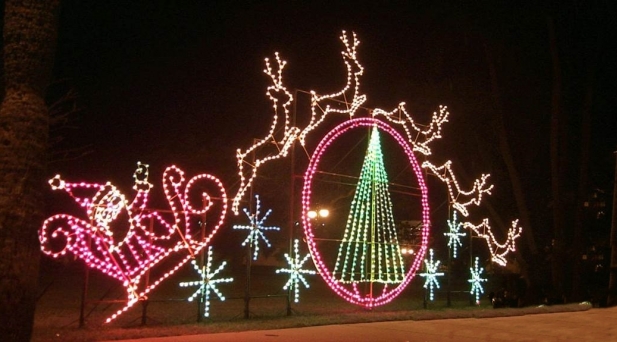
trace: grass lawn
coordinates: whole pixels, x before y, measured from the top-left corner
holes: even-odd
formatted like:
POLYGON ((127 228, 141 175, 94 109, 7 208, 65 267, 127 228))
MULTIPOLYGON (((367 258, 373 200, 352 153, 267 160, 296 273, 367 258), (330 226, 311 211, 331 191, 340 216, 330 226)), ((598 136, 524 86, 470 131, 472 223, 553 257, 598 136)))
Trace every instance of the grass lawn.
POLYGON ((587 310, 591 305, 572 304, 555 306, 493 309, 485 295, 479 306, 469 304, 468 292, 453 292, 450 308, 446 304, 446 294, 443 290, 436 294, 436 299, 424 308, 422 278, 414 279, 405 291, 391 303, 369 310, 348 303, 333 293, 319 276, 309 276, 310 289, 301 288, 300 303, 291 303, 292 315, 287 315, 286 291, 281 290, 286 281, 286 276, 273 274, 273 269, 254 267, 251 277, 249 317, 245 319, 245 306, 244 295, 246 287, 245 272, 238 270, 222 277, 234 276, 234 282, 230 284, 219 284, 218 288, 226 297, 226 301, 220 301, 214 294, 210 308, 210 316, 197 323, 197 303, 186 301, 195 288, 182 289, 177 284, 193 277, 190 273, 180 273, 164 282, 151 296, 145 311, 142 305, 137 304, 112 323, 104 324, 105 319, 122 306, 113 300, 124 299, 122 286, 96 272, 90 273, 85 310, 85 327, 79 328, 80 307, 84 280, 82 266, 78 263, 60 264, 56 262, 42 262, 46 270, 41 277, 41 294, 38 302, 32 341, 89 341, 200 334, 223 332, 288 328, 321 325, 361 323, 381 321, 443 319, 473 317, 498 317, 538 313, 587 310))

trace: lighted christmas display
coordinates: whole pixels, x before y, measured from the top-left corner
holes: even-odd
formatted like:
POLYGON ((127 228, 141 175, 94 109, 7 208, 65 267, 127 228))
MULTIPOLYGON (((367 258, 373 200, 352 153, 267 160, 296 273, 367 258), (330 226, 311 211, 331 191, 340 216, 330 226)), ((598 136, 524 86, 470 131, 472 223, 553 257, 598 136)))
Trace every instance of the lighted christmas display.
POLYGON ((466 217, 469 215, 468 207, 472 204, 478 206, 481 202, 483 194, 491 194, 491 190, 493 189, 493 185, 488 184, 487 181, 490 175, 484 174, 478 179, 475 180, 472 189, 468 190, 462 190, 452 170, 452 161, 447 161, 446 163, 438 167, 429 162, 425 162, 422 166, 429 169, 444 182, 447 186, 453 208, 457 210, 466 217))
POLYGON ((268 247, 272 247, 269 241, 265 236, 264 231, 273 230, 279 231, 281 228, 274 226, 263 226, 264 222, 270 214, 272 210, 268 210, 264 216, 260 218, 260 200, 258 195, 256 195, 256 208, 254 213, 249 212, 247 208, 243 209, 250 222, 250 225, 234 225, 233 229, 244 229, 250 231, 246 239, 242 242, 242 246, 247 246, 253 248, 253 260, 257 260, 259 253, 259 242, 260 237, 268 247))
MULTIPOLYGON (((303 213, 303 222, 310 252, 317 268, 330 287, 340 296, 352 303, 369 308, 387 303, 397 297, 415 275, 421 265, 428 243, 428 235, 430 226, 427 188, 424 182, 422 170, 416 160, 411 147, 406 141, 392 126, 374 118, 363 117, 345 121, 333 129, 321 140, 312 156, 304 178, 305 180, 302 199, 303 213), (366 131, 367 128, 385 133, 397 143, 406 155, 419 191, 419 198, 421 206, 422 223, 420 246, 412 259, 405 275, 401 278, 399 283, 386 283, 378 288, 373 289, 373 283, 369 282, 369 291, 363 291, 358 285, 360 281, 355 281, 343 283, 334 275, 333 270, 329 269, 317 246, 313 224, 308 214, 312 205, 312 185, 314 177, 319 167, 320 161, 330 145, 343 135, 356 130, 366 131)), ((369 206, 377 205, 371 195, 369 206)), ((400 249, 397 245, 395 258, 401 254, 400 249)), ((395 265, 391 260, 387 261, 381 260, 384 264, 395 265)), ((369 263, 378 262, 378 259, 365 261, 369 263)), ((388 215, 381 216, 386 220, 388 215)), ((374 270, 379 269, 376 265, 374 270)), ((350 234, 353 229, 349 229, 350 234)))
POLYGON ((511 227, 508 230, 508 235, 506 241, 503 243, 498 243, 491 230, 487 219, 484 219, 482 223, 478 225, 474 225, 468 222, 463 223, 463 227, 470 229, 475 232, 477 236, 485 240, 491 254, 491 260, 499 265, 504 266, 507 264, 506 255, 515 250, 515 241, 520 235, 523 229, 518 224, 518 220, 514 220, 511 227))
POLYGON ((453 258, 457 258, 457 251, 459 246, 462 246, 461 237, 467 234, 460 231, 460 230, 463 225, 457 221, 457 212, 454 210, 452 220, 448 220, 449 231, 443 234, 448 237, 448 242, 447 246, 451 249, 453 258))
MULTIPOLYGON (((338 91, 327 94, 319 94, 315 91, 310 91, 311 97, 311 116, 307 125, 303 127, 293 126, 289 114, 289 108, 294 98, 283 83, 283 70, 287 62, 280 58, 279 54, 275 53, 278 68, 275 73, 270 63, 270 59, 266 59, 266 67, 264 71, 272 80, 272 85, 267 88, 267 96, 272 101, 274 110, 274 118, 267 135, 263 138, 259 139, 251 146, 245 150, 239 149, 236 154, 241 185, 233 201, 233 211, 238 213, 239 204, 254 180, 260 167, 266 163, 286 156, 297 139, 304 147, 308 135, 325 122, 326 117, 332 114, 353 118, 366 100, 366 95, 360 93, 360 78, 363 74, 364 70, 357 57, 357 48, 360 43, 354 32, 350 40, 345 30, 340 38, 345 48, 342 54, 347 73, 347 83, 338 91), (273 145, 277 148, 268 150, 259 156, 255 157, 253 151, 268 145, 273 145), (332 103, 345 103, 344 108, 332 105, 332 103), (251 166, 251 170, 247 173, 245 165, 251 166), (251 154, 256 160, 249 161, 251 154), (283 114, 285 119, 280 119, 283 114)), ((401 101, 395 109, 389 111, 378 108, 373 109, 370 114, 374 117, 381 117, 405 131, 406 140, 412 146, 412 150, 427 155, 431 155, 430 143, 437 139, 441 138, 441 125, 446 122, 449 114, 445 106, 441 106, 438 112, 433 113, 431 122, 426 125, 417 124, 408 113, 405 107, 405 103, 401 101)))
POLYGON ((388 111, 378 108, 374 109, 372 113, 373 117, 383 117, 389 122, 396 125, 404 130, 405 134, 409 143, 413 146, 413 150, 427 156, 432 154, 429 144, 435 140, 441 138, 441 125, 449 120, 447 120, 449 113, 446 106, 440 106, 438 112, 434 112, 432 116, 431 121, 428 125, 418 125, 408 113, 405 107, 405 103, 401 102, 395 109, 388 111))
MULTIPOLYGON (((425 178, 434 176, 445 184, 453 214, 449 222, 448 243, 455 258, 465 229, 486 241, 493 262, 504 266, 522 230, 514 220, 504 243, 497 242, 487 219, 476 225, 467 221, 472 212, 493 189, 488 174, 483 174, 469 186, 458 184, 451 161, 434 164, 428 159, 433 154, 431 143, 441 138, 442 125, 447 122, 449 114, 445 106, 440 106, 426 125, 415 122, 402 101, 391 110, 363 108, 367 98, 361 91, 361 78, 365 71, 358 58, 359 39, 343 31, 341 38, 343 46, 342 57, 346 72, 346 83, 337 91, 327 94, 310 91, 310 118, 297 120, 305 125, 299 126, 289 113, 294 97, 284 82, 283 73, 287 63, 276 53, 273 61, 266 59, 264 72, 272 83, 265 92, 272 105, 274 116, 266 134, 247 148, 240 148, 236 151, 239 185, 231 204, 235 215, 265 164, 288 156, 297 141, 310 157, 304 175, 301 203, 303 227, 310 255, 300 258, 296 239, 293 254, 285 254, 290 268, 280 269, 276 273, 289 273, 290 277, 284 288, 295 290, 295 301, 299 301, 299 283, 309 286, 303 275, 316 273, 301 267, 311 256, 318 272, 334 292, 349 302, 369 308, 388 303, 397 297, 415 276, 424 262, 426 282, 432 301, 434 288, 438 288, 438 261, 433 263, 433 251, 425 260, 431 228, 428 190, 425 178), (358 177, 349 207, 344 209, 347 220, 339 228, 338 244, 329 261, 321 252, 316 240, 314 222, 307 214, 320 205, 314 190, 317 174, 341 138, 371 135, 361 169, 351 171, 358 177), (414 253, 403 257, 395 221, 402 219, 395 217, 384 156, 390 152, 381 145, 385 139, 393 142, 407 167, 406 180, 414 189, 414 207, 408 209, 410 217, 420 222, 419 236, 414 236, 414 253), (312 136, 325 131, 324 137, 312 136), (421 154, 421 165, 416 154, 421 154)), ((43 252, 55 257, 71 253, 89 266, 106 274, 123 284, 127 294, 126 305, 108 318, 109 322, 141 300, 146 300, 149 293, 186 263, 197 258, 223 223, 228 205, 225 189, 217 178, 208 174, 201 174, 187 180, 182 170, 172 165, 164 171, 162 187, 170 209, 156 210, 148 207, 149 194, 153 186, 148 180, 148 165, 139 163, 134 175, 134 198, 130 200, 112 184, 70 183, 57 176, 49 180, 53 189, 66 191, 85 212, 83 218, 61 213, 50 217, 43 224, 39 235, 43 252), (205 192, 201 184, 208 185, 205 192)), ((263 225, 271 210, 261 217, 260 198, 256 196, 256 208, 243 210, 249 220, 249 225, 233 225, 234 229, 250 231, 242 243, 255 261, 259 257, 260 241, 270 247, 265 231, 281 229, 263 225)), ((214 279, 225 263, 212 272, 210 247, 207 262, 202 268, 192 262, 201 279, 180 286, 199 286, 190 299, 202 294, 206 299, 206 317, 209 313, 209 293, 213 292, 224 299, 216 287, 217 283, 229 282, 232 278, 214 279)), ((477 301, 483 291, 477 257, 470 282, 477 301)))
POLYGON ((226 266, 226 262, 223 262, 216 270, 212 271, 212 261, 213 257, 212 246, 208 246, 208 250, 206 264, 200 267, 194 258, 191 262, 194 269, 200 276, 200 280, 196 281, 184 282, 179 283, 179 287, 190 287, 197 286, 198 288, 188 299, 188 301, 192 301, 200 295, 202 299, 205 307, 204 314, 205 317, 209 317, 210 297, 210 292, 214 292, 218 296, 221 301, 225 301, 225 298, 215 285, 219 283, 228 283, 233 281, 233 278, 223 278, 217 279, 215 278, 218 274, 226 266))
POLYGON ((277 52, 275 55, 279 70, 275 73, 271 67, 269 59, 265 58, 266 68, 264 71, 271 79, 273 83, 267 90, 268 98, 272 101, 273 105, 274 117, 268 133, 264 138, 256 139, 254 144, 246 150, 238 149, 236 153, 240 179, 240 186, 236 195, 233 200, 232 209, 238 215, 240 202, 247 191, 251 186, 253 181, 257 175, 257 171, 260 166, 267 162, 285 157, 299 134, 299 128, 292 126, 290 120, 289 111, 289 107, 293 100, 291 93, 283 86, 282 72, 285 66, 286 62, 280 59, 277 52), (256 151, 261 148, 270 146, 272 145, 277 146, 273 151, 269 150, 262 156, 257 156, 256 151), (252 168, 246 176, 246 164, 252 168), (247 160, 249 155, 253 157, 253 161, 247 160), (285 118, 280 118, 282 114, 285 118))
POLYGON ((470 291, 471 295, 475 296, 475 300, 476 304, 480 305, 480 295, 484 293, 484 289, 483 288, 482 283, 487 281, 487 279, 480 277, 484 271, 483 267, 479 267, 479 257, 475 257, 474 267, 470 268, 471 277, 468 281, 471 285, 470 291))
POLYGON ((351 208, 338 254, 333 273, 337 281, 344 283, 372 283, 376 282, 385 283, 399 283, 403 281, 405 274, 404 264, 397 237, 388 185, 388 177, 385 169, 378 130, 375 126, 372 131, 368 148, 354 197, 351 203, 351 208))
MULTIPOLYGON (((426 125, 417 124, 406 111, 405 103, 400 103, 394 110, 370 109, 371 118, 380 131, 386 131, 394 138, 407 154, 414 171, 421 192, 422 210, 422 230, 421 245, 410 264, 405 277, 398 286, 393 288, 384 286, 382 293, 362 293, 358 288, 356 279, 345 279, 342 275, 347 267, 353 266, 353 253, 339 252, 340 258, 334 270, 328 269, 313 239, 314 235, 311 221, 304 216, 303 222, 311 253, 320 273, 335 292, 350 302, 369 307, 386 303, 395 298, 416 273, 426 250, 426 245, 429 229, 427 191, 422 172, 415 169, 416 161, 414 152, 420 153, 428 157, 432 154, 430 144, 441 137, 441 126, 449 119, 446 107, 442 106, 433 115, 430 123, 426 125), (351 282, 351 288, 344 286, 346 280, 351 282), (402 130, 404 135, 399 135, 397 129, 402 130), (348 266, 344 265, 347 258, 348 266)), ((360 91, 360 78, 364 70, 357 58, 356 52, 359 42, 354 35, 350 40, 344 31, 341 39, 344 45, 343 59, 347 69, 347 84, 341 91, 321 96, 312 91, 311 118, 308 126, 293 131, 300 131, 299 142, 304 145, 306 136, 323 123, 326 116, 332 114, 348 116, 348 121, 336 127, 323 139, 314 151, 305 175, 305 184, 303 192, 303 217, 312 205, 312 179, 322 156, 332 142, 353 127, 370 124, 362 120, 370 118, 354 118, 367 98, 360 91), (347 105, 344 109, 329 105, 327 100, 334 100, 347 105)), ((421 166, 446 184, 452 207, 466 218, 473 206, 479 206, 484 195, 490 194, 493 187, 488 181, 489 175, 485 174, 474 181, 471 189, 464 189, 458 182, 454 174, 451 161, 446 161, 442 166, 438 166, 426 160, 421 166)), ((501 262, 504 255, 502 246, 514 247, 514 241, 519 235, 520 229, 515 226, 508 232, 508 239, 505 245, 487 238, 487 243, 495 245, 489 247, 496 261, 501 262)), ((342 236, 344 250, 350 246, 346 238, 342 236)), ((371 265, 379 260, 371 260, 366 263, 371 265)), ((487 221, 485 221, 487 231, 491 231, 487 221)), ((281 87, 282 81, 279 77, 277 85, 281 87)), ((462 227, 472 227, 462 222, 462 227)), ((452 244, 461 240, 451 240, 452 244)), ((462 235, 451 235, 455 238, 462 235)), ((396 257, 391 263, 396 263, 396 257)), ((489 238, 493 235, 486 233, 489 238)), ((352 230, 347 229, 350 235, 352 230)), ((508 247, 507 251, 514 250, 508 247)))
POLYGON ((310 287, 303 274, 315 275, 317 271, 311 270, 307 270, 302 268, 305 262, 310 259, 310 253, 301 258, 299 252, 299 239, 294 239, 294 255, 293 259, 288 253, 284 254, 290 268, 280 269, 276 270, 276 273, 288 273, 290 277, 283 288, 284 290, 293 289, 294 291, 294 302, 299 302, 299 286, 301 282, 306 288, 310 287))
POLYGON ((445 274, 442 272, 438 272, 439 268, 440 261, 433 261, 433 249, 429 249, 429 259, 424 259, 426 272, 418 274, 426 278, 425 283, 423 287, 429 291, 429 300, 432 301, 434 300, 434 288, 440 288, 439 283, 437 279, 438 276, 442 276, 445 274))
POLYGON ((56 257, 71 253, 85 262, 90 267, 98 270, 119 281, 126 289, 127 299, 125 306, 110 316, 107 323, 114 319, 140 300, 146 299, 148 294, 197 254, 206 246, 222 224, 227 210, 227 201, 225 189, 217 178, 208 174, 198 175, 187 181, 182 170, 174 166, 168 167, 163 174, 163 188, 171 210, 159 211, 147 208, 149 193, 153 186, 148 181, 148 165, 139 163, 134 175, 136 195, 131 202, 112 184, 70 183, 57 176, 49 180, 53 190, 65 190, 87 212, 84 219, 65 214, 55 215, 45 220, 39 234, 42 251, 47 254, 56 257), (192 227, 191 217, 201 217, 211 211, 219 211, 218 217, 203 240, 195 238, 203 227, 192 227), (202 203, 198 206, 190 204, 195 200, 195 189, 197 184, 209 184, 214 192, 197 194, 202 203), (120 236, 114 231, 115 227, 128 227, 124 236, 120 236), (170 221, 166 212, 171 212, 172 216, 170 221))
POLYGON ((355 33, 352 33, 352 38, 350 43, 348 36, 344 30, 340 38, 344 45, 345 49, 342 53, 343 60, 347 71, 347 81, 344 87, 340 90, 333 93, 319 95, 316 91, 311 91, 311 116, 309 124, 300 131, 299 140, 302 145, 305 145, 307 135, 323 123, 327 116, 331 114, 341 114, 353 117, 366 100, 366 95, 360 94, 360 78, 363 74, 364 68, 359 62, 357 58, 356 48, 359 46, 360 42, 357 38, 355 33), (330 100, 338 100, 340 99, 344 100, 345 108, 339 108, 331 105, 330 100))

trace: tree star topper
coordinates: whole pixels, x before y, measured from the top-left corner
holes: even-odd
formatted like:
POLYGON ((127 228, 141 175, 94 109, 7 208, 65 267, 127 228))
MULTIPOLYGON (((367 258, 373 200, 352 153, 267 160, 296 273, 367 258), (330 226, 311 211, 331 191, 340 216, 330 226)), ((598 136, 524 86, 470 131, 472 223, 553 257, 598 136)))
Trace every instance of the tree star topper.
POLYGON ((299 303, 299 283, 302 282, 306 288, 310 287, 303 274, 308 274, 313 275, 317 272, 313 270, 308 270, 302 269, 303 264, 310 258, 310 254, 305 255, 301 260, 300 258, 298 245, 300 240, 296 239, 294 241, 294 258, 292 259, 288 253, 284 254, 290 268, 284 269, 280 269, 276 270, 276 273, 289 273, 290 277, 286 284, 284 285, 283 289, 286 290, 292 288, 294 289, 295 296, 294 297, 294 302, 299 303))
POLYGON ((262 225, 270 214, 272 210, 268 210, 264 216, 260 220, 260 203, 259 196, 256 194, 256 209, 254 214, 250 213, 245 207, 244 211, 250 222, 250 225, 234 225, 233 229, 248 229, 250 232, 246 239, 242 242, 242 246, 246 246, 247 244, 254 249, 253 256, 253 260, 257 260, 259 252, 259 245, 258 241, 260 237, 265 242, 268 247, 272 247, 270 243, 263 232, 269 230, 280 230, 280 228, 275 226, 266 227, 262 225))
POLYGON ((200 275, 201 279, 197 281, 183 282, 179 283, 180 287, 198 286, 198 288, 188 299, 188 301, 193 301, 198 295, 202 296, 205 305, 204 316, 209 317, 210 296, 210 292, 214 292, 218 296, 221 301, 225 301, 225 298, 215 285, 219 283, 228 283, 233 281, 233 278, 227 278, 215 279, 215 277, 226 265, 225 260, 216 270, 212 271, 212 258, 213 254, 212 250, 212 246, 209 245, 206 265, 199 267, 195 259, 192 260, 191 263, 196 271, 200 275))

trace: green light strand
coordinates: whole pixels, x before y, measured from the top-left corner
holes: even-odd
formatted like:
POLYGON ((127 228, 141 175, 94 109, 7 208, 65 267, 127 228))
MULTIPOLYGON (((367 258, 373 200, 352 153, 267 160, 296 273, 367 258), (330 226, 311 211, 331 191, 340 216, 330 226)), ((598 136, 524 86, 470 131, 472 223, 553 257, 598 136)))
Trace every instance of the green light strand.
POLYGON ((334 270, 334 276, 342 283, 372 282, 387 283, 399 283, 404 279, 405 271, 402 256, 398 242, 392 209, 392 204, 388 186, 388 179, 384 164, 379 132, 374 126, 359 179, 351 206, 342 242, 341 242, 334 270))

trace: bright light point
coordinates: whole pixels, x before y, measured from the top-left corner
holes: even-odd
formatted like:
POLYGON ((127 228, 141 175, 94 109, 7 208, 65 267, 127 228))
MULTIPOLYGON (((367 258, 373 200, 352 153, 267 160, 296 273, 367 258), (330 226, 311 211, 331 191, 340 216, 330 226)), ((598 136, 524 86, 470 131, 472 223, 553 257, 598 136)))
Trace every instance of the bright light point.
POLYGON ((406 248, 404 246, 401 250, 401 253, 404 255, 412 255, 414 254, 414 250, 410 248, 406 248))
POLYGON ((321 209, 317 210, 311 210, 307 212, 307 217, 310 219, 315 219, 318 217, 323 218, 327 218, 329 215, 330 214, 328 209, 321 209))

